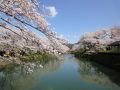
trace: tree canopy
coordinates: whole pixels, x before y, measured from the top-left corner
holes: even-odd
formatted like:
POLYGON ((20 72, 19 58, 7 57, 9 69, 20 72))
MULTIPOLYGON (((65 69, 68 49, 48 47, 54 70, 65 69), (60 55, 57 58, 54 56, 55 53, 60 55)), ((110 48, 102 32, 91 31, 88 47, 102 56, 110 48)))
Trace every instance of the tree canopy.
POLYGON ((26 40, 30 39, 31 37, 33 40, 33 35, 34 37, 34 41, 38 43, 42 43, 43 42, 39 42, 32 33, 30 34, 28 34, 29 33, 25 31, 27 30, 28 32, 30 28, 34 33, 34 31, 32 29, 39 31, 44 34, 47 38, 47 39, 50 44, 49 45, 54 49, 52 50, 56 50, 60 52, 63 52, 69 49, 68 48, 65 44, 67 44, 67 41, 63 39, 59 38, 59 37, 49 26, 47 21, 45 17, 45 13, 43 12, 45 8, 41 7, 44 6, 39 2, 36 0, 0 0, 0 25, 1 27, 11 31, 12 33, 17 34, 17 35, 22 37, 26 40), (26 36, 25 34, 26 32, 27 34, 26 36), (19 30, 20 32, 17 31, 19 30), (20 34, 21 33, 23 34, 20 34))

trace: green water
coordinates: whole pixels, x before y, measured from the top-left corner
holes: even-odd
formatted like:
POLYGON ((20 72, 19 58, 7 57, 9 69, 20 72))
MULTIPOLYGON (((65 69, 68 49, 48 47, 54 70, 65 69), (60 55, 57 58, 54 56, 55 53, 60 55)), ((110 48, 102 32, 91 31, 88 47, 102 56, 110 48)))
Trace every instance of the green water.
POLYGON ((62 60, 52 60, 46 63, 43 63, 42 66, 38 65, 36 65, 33 67, 32 67, 28 65, 14 66, 10 66, 5 69, 0 71, 0 90, 120 90, 120 73, 117 72, 106 68, 97 64, 82 60, 77 60, 73 55, 69 55, 69 53, 67 56, 66 54, 62 60))

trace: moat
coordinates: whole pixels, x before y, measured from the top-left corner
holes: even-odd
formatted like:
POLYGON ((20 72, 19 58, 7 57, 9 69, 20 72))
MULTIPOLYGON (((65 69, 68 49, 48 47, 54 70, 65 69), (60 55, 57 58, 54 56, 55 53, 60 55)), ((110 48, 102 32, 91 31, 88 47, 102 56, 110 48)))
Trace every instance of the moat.
POLYGON ((14 65, 9 66, 6 68, 0 71, 0 90, 120 90, 120 78, 119 80, 120 73, 117 73, 119 72, 107 68, 103 66, 99 65, 95 63, 84 60, 83 59, 79 60, 74 57, 74 55, 69 54, 65 54, 62 60, 52 60, 46 63, 44 63, 40 66, 41 65, 37 65, 33 68, 25 65, 16 66, 14 65))

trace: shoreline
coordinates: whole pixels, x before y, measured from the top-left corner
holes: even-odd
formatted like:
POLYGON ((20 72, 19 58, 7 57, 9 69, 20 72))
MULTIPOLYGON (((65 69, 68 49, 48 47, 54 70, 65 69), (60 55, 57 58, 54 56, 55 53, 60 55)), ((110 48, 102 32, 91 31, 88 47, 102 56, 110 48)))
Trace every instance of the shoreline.
POLYGON ((40 64, 40 65, 49 61, 50 60, 54 60, 58 58, 57 56, 50 54, 45 53, 41 54, 35 53, 34 54, 30 54, 25 56, 9 57, 4 57, 0 56, 0 70, 4 69, 4 68, 10 64, 22 65, 23 64, 28 65, 28 63, 31 67, 33 63, 36 64, 40 64))
POLYGON ((112 69, 119 71, 120 71, 120 53, 104 53, 90 54, 81 54, 83 55, 76 53, 78 54, 74 54, 76 58, 81 59, 79 58, 84 58, 85 60, 97 63, 106 67, 112 69))

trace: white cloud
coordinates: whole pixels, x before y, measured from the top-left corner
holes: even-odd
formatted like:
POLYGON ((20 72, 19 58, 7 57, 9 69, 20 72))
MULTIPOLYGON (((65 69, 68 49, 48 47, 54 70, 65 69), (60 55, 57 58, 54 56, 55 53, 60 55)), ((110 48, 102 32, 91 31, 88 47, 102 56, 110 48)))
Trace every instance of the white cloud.
POLYGON ((55 7, 53 6, 48 6, 50 7, 46 7, 47 11, 49 16, 54 17, 59 13, 57 12, 55 7))

